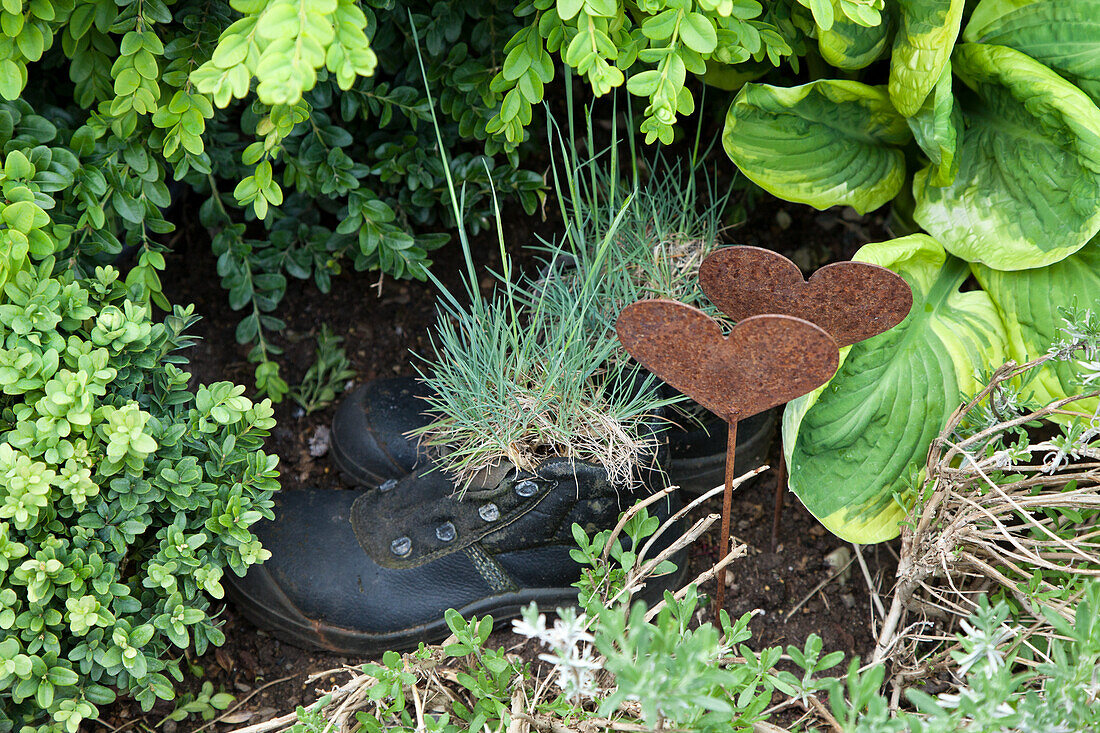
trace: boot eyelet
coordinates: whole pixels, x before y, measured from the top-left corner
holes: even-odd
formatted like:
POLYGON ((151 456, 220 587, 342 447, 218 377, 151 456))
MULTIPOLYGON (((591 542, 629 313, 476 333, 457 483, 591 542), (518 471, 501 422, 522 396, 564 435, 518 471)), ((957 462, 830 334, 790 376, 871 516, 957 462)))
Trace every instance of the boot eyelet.
POLYGON ((489 522, 497 521, 500 517, 499 509, 495 503, 489 503, 479 507, 478 511, 479 515, 484 521, 489 522))
POLYGON ((445 523, 436 528, 436 535, 439 540, 443 542, 452 542, 456 537, 457 533, 454 525, 450 522, 445 522, 445 523))
POLYGON ((404 557, 410 554, 412 549, 412 543, 410 538, 405 535, 394 540, 391 544, 391 550, 393 554, 399 557, 404 557))
POLYGON ((527 498, 532 496, 538 492, 538 484, 530 480, 523 480, 516 484, 514 488, 517 494, 522 497, 527 498))

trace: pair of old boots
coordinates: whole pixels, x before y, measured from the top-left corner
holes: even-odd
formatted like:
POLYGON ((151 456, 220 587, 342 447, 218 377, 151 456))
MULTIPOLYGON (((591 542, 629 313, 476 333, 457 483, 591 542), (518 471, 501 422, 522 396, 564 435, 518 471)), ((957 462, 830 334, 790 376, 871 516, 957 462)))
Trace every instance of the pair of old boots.
MULTIPOLYGON (((460 492, 408 432, 424 424, 426 386, 410 377, 372 381, 346 397, 337 410, 332 429, 332 453, 341 471, 358 490, 288 490, 278 496, 275 521, 258 524, 255 531, 272 557, 229 585, 230 596, 250 620, 292 644, 365 655, 407 648, 446 637, 445 611, 454 608, 464 615, 511 617, 532 601, 549 609, 575 604, 580 567, 570 556, 574 522, 590 534, 613 526, 621 512, 640 497, 638 490, 613 485, 603 467, 562 457, 546 459, 531 473, 505 466, 460 492)), ((651 429, 664 432, 651 464, 639 473, 639 484, 653 491, 665 483, 701 489, 720 484, 725 452, 725 424, 716 422, 680 430, 656 414, 651 429)), ((774 415, 767 413, 741 425, 736 469, 746 471, 763 461, 774 426, 774 415)), ((675 492, 651 508, 663 520, 680 508, 675 492)), ((682 554, 676 562, 685 571, 682 554)))

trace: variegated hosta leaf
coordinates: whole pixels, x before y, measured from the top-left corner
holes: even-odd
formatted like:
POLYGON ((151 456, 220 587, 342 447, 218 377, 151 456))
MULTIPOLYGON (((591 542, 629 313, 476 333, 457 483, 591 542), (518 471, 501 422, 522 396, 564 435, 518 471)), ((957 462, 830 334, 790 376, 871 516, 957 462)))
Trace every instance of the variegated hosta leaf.
POLYGON ((1011 48, 979 44, 958 45, 951 63, 956 76, 976 93, 969 101, 958 96, 968 125, 957 153, 959 171, 950 186, 935 187, 930 167, 917 173, 914 180, 915 220, 953 255, 1000 270, 1016 270, 1052 264, 1081 248, 1100 230, 1100 110, 1084 93, 1039 62, 1011 48))
POLYGON ((825 61, 835 67, 852 70, 862 69, 880 57, 885 50, 894 26, 893 13, 883 12, 880 24, 869 27, 859 24, 838 13, 831 29, 827 31, 818 30, 818 43, 821 54, 825 61))
POLYGON ((982 0, 974 11, 963 34, 965 41, 1008 46, 1020 51, 1045 64, 1078 86, 1100 105, 1100 0, 982 0))
POLYGON ((963 128, 961 117, 952 92, 951 66, 949 62, 943 70, 939 81, 918 112, 907 120, 916 141, 932 163, 929 174, 929 183, 936 186, 947 186, 953 181, 958 167, 955 155, 963 128))
MULTIPOLYGON (((1100 238, 1096 238, 1076 253, 1050 266, 1014 272, 998 271, 978 265, 971 267, 975 276, 1002 314, 1007 330, 1010 357, 1020 364, 1045 354, 1053 343, 1061 338, 1059 331, 1066 325, 1059 309, 1077 304, 1080 308, 1090 308, 1096 313, 1100 308, 1100 238)), ((1043 368, 1033 386, 1036 398, 1044 403, 1080 393, 1071 364, 1063 363, 1054 368, 1043 368)), ((1072 405, 1089 413, 1097 410, 1096 398, 1072 405)))
POLYGON ((831 532, 848 541, 870 543, 891 539, 899 534, 898 524, 908 510, 908 479, 917 475, 925 463, 928 449, 966 393, 977 390, 974 374, 982 367, 1004 362, 1004 334, 1002 322, 987 294, 977 291, 961 293, 958 289, 968 275, 967 263, 947 255, 939 244, 926 235, 920 234, 863 247, 854 259, 886 266, 902 275, 913 289, 914 304, 909 316, 894 329, 841 350, 841 366, 826 386, 787 405, 783 421, 784 452, 790 469, 790 489, 831 532))
POLYGON ((835 205, 849 205, 862 213, 878 208, 895 197, 905 178, 905 163, 901 147, 912 138, 904 119, 893 108, 884 89, 844 80, 823 80, 792 88, 749 83, 739 92, 727 115, 723 137, 724 149, 740 170, 751 180, 778 197, 822 209, 835 205))
POLYGON ((899 112, 908 117, 916 114, 939 79, 958 37, 965 0, 897 0, 900 11, 899 27, 895 39, 891 62, 889 85, 890 97, 899 112))

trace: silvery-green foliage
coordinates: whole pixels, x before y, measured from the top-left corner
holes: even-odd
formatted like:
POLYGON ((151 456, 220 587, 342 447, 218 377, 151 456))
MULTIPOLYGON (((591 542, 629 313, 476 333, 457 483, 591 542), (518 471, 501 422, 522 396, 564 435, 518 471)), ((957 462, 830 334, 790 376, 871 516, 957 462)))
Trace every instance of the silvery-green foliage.
POLYGON ((24 264, 9 277, 0 300, 0 630, 0 730, 76 730, 82 719, 96 717, 96 707, 126 693, 148 710, 157 698, 171 699, 185 649, 200 653, 225 641, 209 602, 224 595, 221 579, 227 570, 240 574, 267 555, 248 528, 271 513, 271 495, 277 487, 276 457, 262 453, 263 441, 274 423, 270 401, 255 403, 243 396, 244 388, 223 381, 189 390, 185 359, 175 352, 191 343, 184 332, 196 319, 191 308, 175 307, 163 322, 153 323, 149 304, 134 297, 112 268, 97 268, 92 278, 78 278, 70 269, 55 277, 52 257, 36 265, 24 264))
POLYGON ((595 673, 604 667, 593 656, 593 637, 588 631, 588 618, 584 613, 578 615, 575 608, 557 609, 558 617, 551 627, 547 625, 545 614, 539 613, 536 604, 532 603, 523 609, 522 618, 513 621, 513 633, 536 640, 551 652, 538 655, 540 659, 553 665, 556 672, 556 684, 567 698, 576 702, 596 696, 595 673))
POLYGON ((1062 638, 1052 638, 1045 658, 1021 670, 1018 664, 1026 659, 1023 652, 1005 643, 1011 636, 1008 606, 1004 602, 991 606, 984 597, 958 637, 963 649, 952 654, 961 684, 956 692, 933 696, 914 689, 907 693, 919 712, 905 716, 910 730, 932 733, 965 730, 980 733, 1006 730, 1027 733, 1042 731, 1091 731, 1100 725, 1100 710, 1095 703, 1100 690, 1100 624, 1095 615, 1100 602, 1100 584, 1091 581, 1076 609, 1076 621, 1072 624, 1048 609, 1044 612, 1062 638))

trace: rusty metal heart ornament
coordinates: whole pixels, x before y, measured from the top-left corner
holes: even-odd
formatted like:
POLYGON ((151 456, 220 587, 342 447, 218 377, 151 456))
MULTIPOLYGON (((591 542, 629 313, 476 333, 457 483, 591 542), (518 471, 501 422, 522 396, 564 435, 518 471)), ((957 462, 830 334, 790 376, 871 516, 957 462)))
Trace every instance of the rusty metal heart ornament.
POLYGON ((853 344, 893 328, 907 316, 913 305, 912 290, 903 278, 886 268, 863 262, 839 262, 818 269, 807 282, 798 267, 786 257, 766 249, 747 246, 736 246, 715 250, 702 263, 698 272, 702 290, 718 309, 736 321, 763 314, 783 314, 808 320, 826 330, 841 347, 853 344))
POLYGON ((663 380, 720 417, 732 422, 748 417, 812 391, 832 377, 838 366, 838 349, 835 341, 826 331, 806 320, 783 315, 759 315, 741 320, 726 337, 719 323, 700 310, 676 301, 657 299, 632 303, 622 310, 616 324, 616 331, 625 349, 640 363, 663 380))

